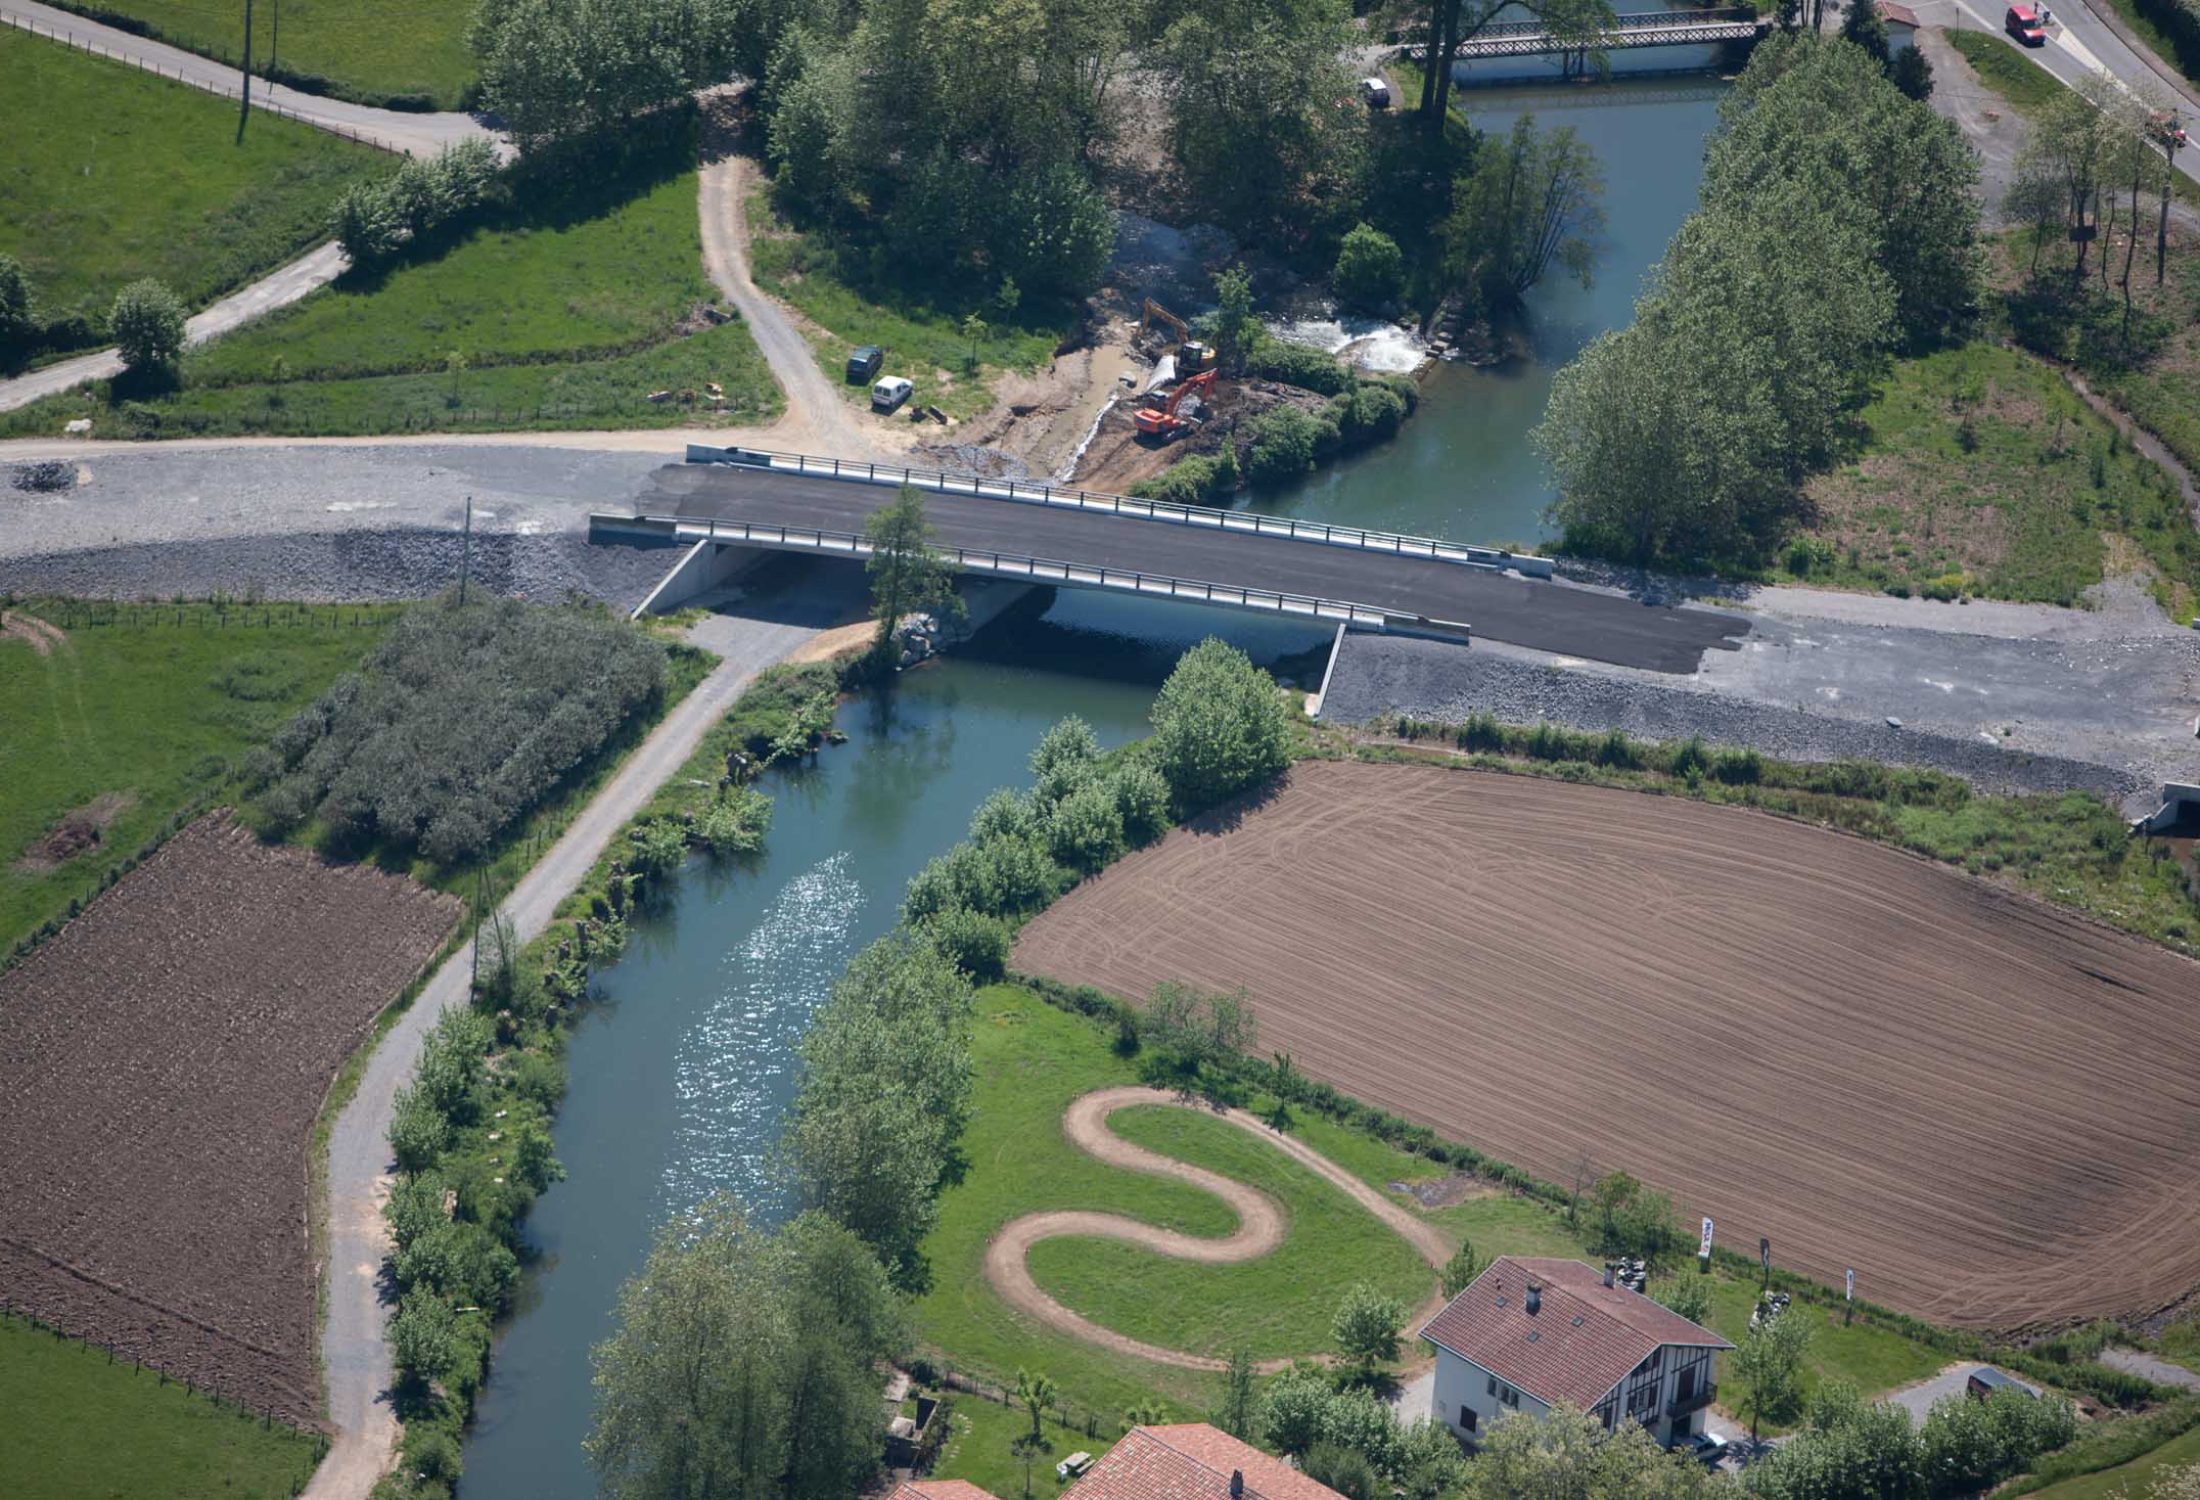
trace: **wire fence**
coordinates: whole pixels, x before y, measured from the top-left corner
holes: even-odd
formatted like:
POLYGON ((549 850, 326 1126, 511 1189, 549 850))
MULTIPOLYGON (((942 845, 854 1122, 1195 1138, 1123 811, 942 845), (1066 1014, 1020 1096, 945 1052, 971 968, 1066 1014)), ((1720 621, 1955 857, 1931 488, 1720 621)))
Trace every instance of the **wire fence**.
MULTIPOLYGON (((1 11, 0 20, 11 27, 220 96, 233 99, 242 97, 243 86, 208 77, 175 62, 127 50, 106 40, 104 33, 80 33, 73 29, 39 23, 35 18, 1 11)), ((391 154, 411 154, 406 148, 328 118, 299 111, 268 97, 268 90, 281 86, 263 82, 250 99, 253 107, 391 154)))
POLYGON ((348 603, 266 602, 234 596, 210 595, 200 599, 175 598, 164 600, 29 599, 0 594, 0 605, 19 608, 66 632, 100 628, 240 630, 307 627, 322 628, 375 628, 389 623, 389 608, 348 603))

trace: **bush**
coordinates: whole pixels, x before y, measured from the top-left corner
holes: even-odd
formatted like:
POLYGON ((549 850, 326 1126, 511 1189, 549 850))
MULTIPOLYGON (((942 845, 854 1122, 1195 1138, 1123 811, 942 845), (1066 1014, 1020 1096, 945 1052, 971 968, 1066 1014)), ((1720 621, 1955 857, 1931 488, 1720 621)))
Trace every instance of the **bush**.
POLYGON ((355 267, 369 268, 388 261, 425 239, 435 229, 455 221, 490 200, 499 180, 495 149, 487 140, 475 139, 452 144, 428 159, 407 158, 388 178, 351 184, 330 211, 329 229, 355 267))
POLYGON ((1169 787, 1162 774, 1146 763, 1123 766, 1110 779, 1121 819, 1124 839, 1132 846, 1142 845, 1159 836, 1167 827, 1169 787))
POLYGON ((711 802, 696 817, 693 832, 695 841, 712 854, 721 856, 754 853, 762 847, 770 826, 773 804, 768 796, 752 787, 729 785, 721 789, 711 802))
POLYGON ((1104 866, 1123 851, 1125 839, 1124 820, 1114 784, 1107 780, 1090 776, 1079 786, 1055 804, 1047 820, 1048 851, 1057 862, 1076 870, 1091 872, 1104 866))
POLYGON ((1053 725, 1034 750, 1029 762, 1034 781, 1031 798, 1041 813, 1092 778, 1102 753, 1096 736, 1087 722, 1072 714, 1053 725))
POLYGON ((1040 832, 1040 821, 1030 795, 1002 787, 990 794, 980 805, 969 826, 967 838, 974 843, 997 837, 1028 838, 1040 832))
POLYGON ((1396 300, 1404 285, 1404 260, 1397 243, 1389 236, 1363 222, 1344 235, 1335 265, 1332 287, 1345 303, 1368 309, 1378 309, 1396 300))
POLYGON ((976 980, 990 981, 1002 978, 1011 946, 1011 930, 1004 920, 955 905, 935 914, 920 925, 925 934, 963 971, 976 980))
POLYGON ((1227 498, 1238 486, 1240 474, 1233 447, 1225 446, 1217 455, 1184 457, 1157 478, 1139 481, 1130 487, 1130 495, 1181 505, 1202 505, 1227 498))
POLYGON ((1279 406, 1262 415, 1249 425, 1250 446, 1246 466, 1247 477, 1256 485, 1278 485, 1288 483, 1311 471, 1319 455, 1338 441, 1337 427, 1325 418, 1317 418, 1292 406, 1279 406))
POLYGON ((182 301, 161 282, 147 277, 124 286, 116 296, 108 318, 109 335, 115 342, 125 365, 131 372, 171 368, 180 357, 184 345, 186 314, 182 301))
POLYGON ((1355 376, 1342 361, 1324 351, 1262 335, 1246 353, 1246 373, 1330 396, 1342 394, 1354 386, 1355 376))
POLYGON ((1341 441, 1347 446, 1360 446, 1386 440, 1395 435, 1409 411, 1405 400, 1391 386, 1371 382, 1359 385, 1346 394, 1333 398, 1327 410, 1329 417, 1338 428, 1341 441))
POLYGON ((1218 639, 1209 638, 1185 653, 1161 689, 1152 710, 1154 764, 1169 785, 1176 807, 1188 811, 1204 808, 1280 774, 1289 762, 1291 735, 1286 707, 1274 681, 1242 652, 1218 639))
POLYGON ((2020 1389, 2001 1388, 1983 1401, 1961 1393, 1935 1402, 1918 1433, 1919 1458, 1928 1490, 1935 1495, 1971 1494, 2021 1471, 2035 1457, 2069 1443, 2076 1435, 2076 1415, 2069 1403, 2053 1397, 2034 1397, 2020 1389))
POLYGON ((451 1305, 439 1296, 421 1289, 404 1295, 389 1328, 393 1362, 402 1380, 424 1387, 441 1380, 450 1369, 455 1353, 454 1325, 455 1316, 451 1305))
POLYGON ((0 356, 27 347, 38 328, 29 280, 20 263, 11 256, 0 254, 0 356))

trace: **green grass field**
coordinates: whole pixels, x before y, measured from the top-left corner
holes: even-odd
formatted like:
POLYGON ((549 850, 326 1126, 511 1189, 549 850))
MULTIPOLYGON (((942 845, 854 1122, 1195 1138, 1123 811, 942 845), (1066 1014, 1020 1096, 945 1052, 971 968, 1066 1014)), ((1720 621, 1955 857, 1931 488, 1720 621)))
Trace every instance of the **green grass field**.
MULTIPOLYGON (((1118 1212, 1194 1234, 1226 1234, 1233 1223, 1224 1205, 1185 1184, 1104 1167, 1068 1144, 1059 1127, 1062 1109, 1085 1091, 1133 1081, 1134 1067, 1113 1053, 1105 1030, 1012 985, 982 991, 973 1035, 977 1085, 962 1178, 942 1194, 940 1222, 925 1244, 933 1285, 915 1306, 919 1339, 951 1366, 1006 1387, 1019 1367, 1045 1371, 1059 1384, 1075 1434, 1088 1413, 1099 1415, 1103 1440, 1119 1432, 1124 1409, 1158 1397, 1178 1419, 1198 1418, 1215 1404, 1220 1378, 1110 1354, 1041 1329, 1011 1313, 982 1279, 986 1240, 1008 1220, 1038 1209, 1076 1207, 1118 1212)), ((1170 1346, 1224 1353, 1241 1338, 1262 1358, 1324 1352, 1336 1299, 1353 1279, 1374 1279, 1415 1307, 1433 1291, 1432 1278, 1406 1246, 1342 1194, 1225 1122, 1159 1105, 1118 1112, 1114 1128, 1141 1145, 1263 1186, 1291 1210, 1291 1240, 1272 1256, 1233 1267, 1194 1268, 1110 1242, 1062 1239, 1039 1243, 1030 1256, 1035 1279, 1072 1309, 1133 1337, 1170 1346)), ((1568 1255, 1595 1260, 1558 1211, 1529 1199, 1494 1191, 1427 1213, 1449 1236, 1470 1240, 1479 1255, 1568 1255)), ((1934 1351, 1862 1319, 1846 1330, 1835 1322, 1822 1331, 1811 1360, 1811 1382, 1847 1379, 1872 1394, 1930 1373, 1944 1362, 1934 1351)), ((1303 1110, 1291 1125, 1293 1135, 1374 1186, 1423 1182, 1440 1175, 1431 1163, 1303 1110)), ((1715 1277, 1714 1326, 1731 1337, 1745 1325, 1756 1284, 1715 1277)), ((1007 1468, 941 1471, 999 1479, 1007 1468)), ((1823 1320, 1820 1309, 1804 1307, 1798 1315, 1823 1320)))
MULTIPOLYGON (((256 73, 267 68, 272 47, 274 65, 286 75, 310 75, 326 81, 314 91, 385 105, 394 97, 420 107, 456 109, 476 76, 474 60, 464 41, 475 7, 446 0, 268 0, 256 9, 251 53, 256 73)), ((230 0, 61 0, 63 6, 115 13, 143 23, 163 41, 233 64, 244 54, 244 9, 230 0)))
POLYGON ((7 1438, 0 1442, 0 1492, 15 1500, 125 1500, 156 1495, 168 1500, 231 1500, 292 1496, 311 1475, 322 1453, 322 1440, 281 1426, 264 1428, 259 1419, 125 1363, 111 1363, 103 1352, 58 1337, 13 1318, 0 1318, 0 1411, 6 1411, 7 1438))
POLYGON ((2033 1492, 2041 1500, 2145 1500, 2153 1485, 2171 1469, 2200 1464, 2200 1428, 2196 1428, 2131 1462, 2099 1472, 2065 1480, 2033 1492))
POLYGON ((1047 365, 1066 328, 1054 309, 1022 306, 1012 315, 992 305, 932 305, 904 292, 861 289, 843 274, 832 249, 816 235, 800 233, 775 218, 766 188, 752 192, 745 212, 751 235, 751 268, 758 285, 795 308, 811 325, 811 340, 826 374, 843 383, 849 401, 868 407, 867 386, 844 384, 847 356, 854 347, 874 343, 888 351, 882 373, 910 378, 915 393, 894 420, 905 420, 910 409, 933 405, 959 421, 987 410, 994 400, 990 382, 1004 371, 1034 371, 1047 365), (965 367, 973 345, 960 331, 964 315, 975 310, 992 330, 978 348, 980 367, 974 375, 965 367))
MULTIPOLYGON (((1803 1383, 1806 1402, 1823 1384, 1847 1381, 1871 1396, 1932 1376, 1949 1362, 1947 1357, 1861 1315, 1845 1326, 1837 1310, 1797 1301, 1784 1316, 1801 1318, 1812 1326, 1813 1338, 1804 1369, 1803 1383)), ((1758 1293, 1756 1282, 1719 1277, 1714 1278, 1710 1324, 1713 1330, 1738 1345, 1747 1333, 1748 1319, 1758 1293)), ((1721 1405, 1733 1410, 1743 1395, 1730 1370, 1722 1367, 1721 1405)), ((1784 1430, 1767 1423, 1767 1434, 1784 1430)))
POLYGON ((98 432, 145 437, 202 433, 370 433, 438 429, 667 426, 715 419, 702 400, 649 402, 650 393, 667 389, 705 396, 707 381, 720 383, 727 401, 715 420, 755 422, 777 415, 781 399, 760 353, 739 321, 710 326, 696 312, 718 300, 701 269, 695 173, 675 168, 638 183, 627 177, 590 201, 522 205, 478 227, 441 252, 373 276, 348 276, 319 293, 186 357, 179 391, 124 404, 110 383, 52 399, 18 413, 6 430, 48 433, 73 416, 90 415, 98 432))
POLYGON ((0 780, 9 790, 0 801, 0 953, 99 888, 104 877, 159 833, 178 811, 219 798, 244 754, 371 650, 393 612, 386 607, 274 606, 216 610, 210 606, 57 608, 23 605, 53 622, 68 624, 68 640, 42 656, 21 639, 0 638, 0 780), (66 816, 105 799, 116 810, 95 845, 50 868, 25 863, 25 854, 66 816))
POLYGON ((9 28, 0 30, 0 71, 12 84, 0 93, 0 137, 9 143, 0 166, 0 252, 16 256, 30 274, 44 316, 79 310, 102 318, 119 286, 141 276, 159 277, 194 307, 257 277, 325 239, 326 210, 349 182, 391 170, 393 157, 260 111, 237 141, 237 108, 212 95, 9 28))
MULTIPOLYGON (((954 1433, 943 1446, 929 1478, 963 1479, 1004 1500, 1024 1494, 1025 1462, 1011 1445, 1029 1432, 1029 1419, 1023 1408, 1006 1406, 962 1393, 954 1393, 952 1411, 954 1433)), ((1064 1491, 1053 1466, 1072 1453, 1083 1451, 1097 1459, 1111 1447, 1121 1428, 1103 1425, 1100 1436, 1089 1435, 1082 1426, 1065 1426, 1049 1415, 1042 1420, 1041 1432, 1046 1446, 1030 1463, 1031 1495, 1050 1498, 1064 1491)))
POLYGON ((1811 484, 1817 517, 1811 531, 1823 546, 1798 573, 1796 548, 1785 554, 1790 576, 1817 583, 1953 597, 1959 593, 2070 605, 2102 578, 2105 565, 2130 568, 2135 550, 2162 577, 2165 594, 2200 581, 2200 538, 2169 474, 2131 448, 2109 423, 2087 408, 2056 371, 2030 355, 1981 341, 1898 363, 1860 419, 1868 435, 1858 459, 1811 484), (2126 539, 2128 547, 2104 541, 2104 535, 2126 539))

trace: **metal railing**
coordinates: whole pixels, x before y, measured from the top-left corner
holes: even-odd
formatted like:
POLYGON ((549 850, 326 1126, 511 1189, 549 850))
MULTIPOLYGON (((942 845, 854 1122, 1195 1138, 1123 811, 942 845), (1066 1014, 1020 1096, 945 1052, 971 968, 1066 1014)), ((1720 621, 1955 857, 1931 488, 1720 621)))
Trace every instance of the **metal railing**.
MULTIPOLYGON (((1381 608, 1289 592, 1216 583, 1121 568, 1074 563, 988 549, 935 546, 956 570, 1076 587, 1097 588, 1346 623, 1376 629, 1412 629, 1471 639, 1471 628, 1465 623, 1395 613, 1381 608)), ((873 550, 861 533, 713 519, 676 521, 671 531, 677 537, 865 558, 873 550)), ((593 520, 615 527, 622 518, 602 517, 593 520)))
MULTIPOLYGON (((0 22, 40 37, 223 97, 239 99, 242 87, 194 75, 181 67, 107 43, 99 34, 81 35, 73 29, 40 24, 36 19, 11 12, 0 12, 0 22)), ((251 107, 394 154, 410 154, 405 148, 332 120, 293 109, 266 97, 269 88, 281 86, 262 81, 251 97, 251 107)))
MULTIPOLYGON (((1529 20, 1492 23, 1461 41, 1455 54, 1459 59, 1530 54, 1545 51, 1571 51, 1689 44, 1742 39, 1753 35, 1764 24, 1752 10, 1731 8, 1621 14, 1592 37, 1555 38, 1546 22, 1529 20)), ((1424 44, 1413 49, 1414 57, 1425 62, 1428 50, 1424 44)))
POLYGON ((936 492, 1015 501, 1251 535, 1269 536, 1495 569, 1515 569, 1536 577, 1551 577, 1551 560, 1533 555, 1311 520, 1150 500, 1029 481, 983 479, 978 476, 748 448, 726 449, 691 443, 687 451, 690 463, 717 463, 882 485, 908 485, 936 492))

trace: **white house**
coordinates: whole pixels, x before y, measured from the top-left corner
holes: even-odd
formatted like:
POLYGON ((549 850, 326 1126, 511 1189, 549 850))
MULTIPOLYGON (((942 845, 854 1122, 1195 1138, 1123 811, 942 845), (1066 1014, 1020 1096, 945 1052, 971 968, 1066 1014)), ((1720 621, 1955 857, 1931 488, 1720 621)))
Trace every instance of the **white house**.
POLYGON ((1432 1414, 1468 1443, 1477 1443, 1499 1416, 1518 1410, 1539 1417, 1561 1401, 1597 1416, 1609 1431, 1625 1417, 1639 1422, 1662 1444, 1673 1447, 1703 1429, 1704 1412, 1716 1396, 1716 1355, 1734 1345, 1643 1295, 1613 1284, 1608 1274, 1576 1259, 1499 1257, 1424 1327, 1419 1336, 1437 1349, 1432 1414))

